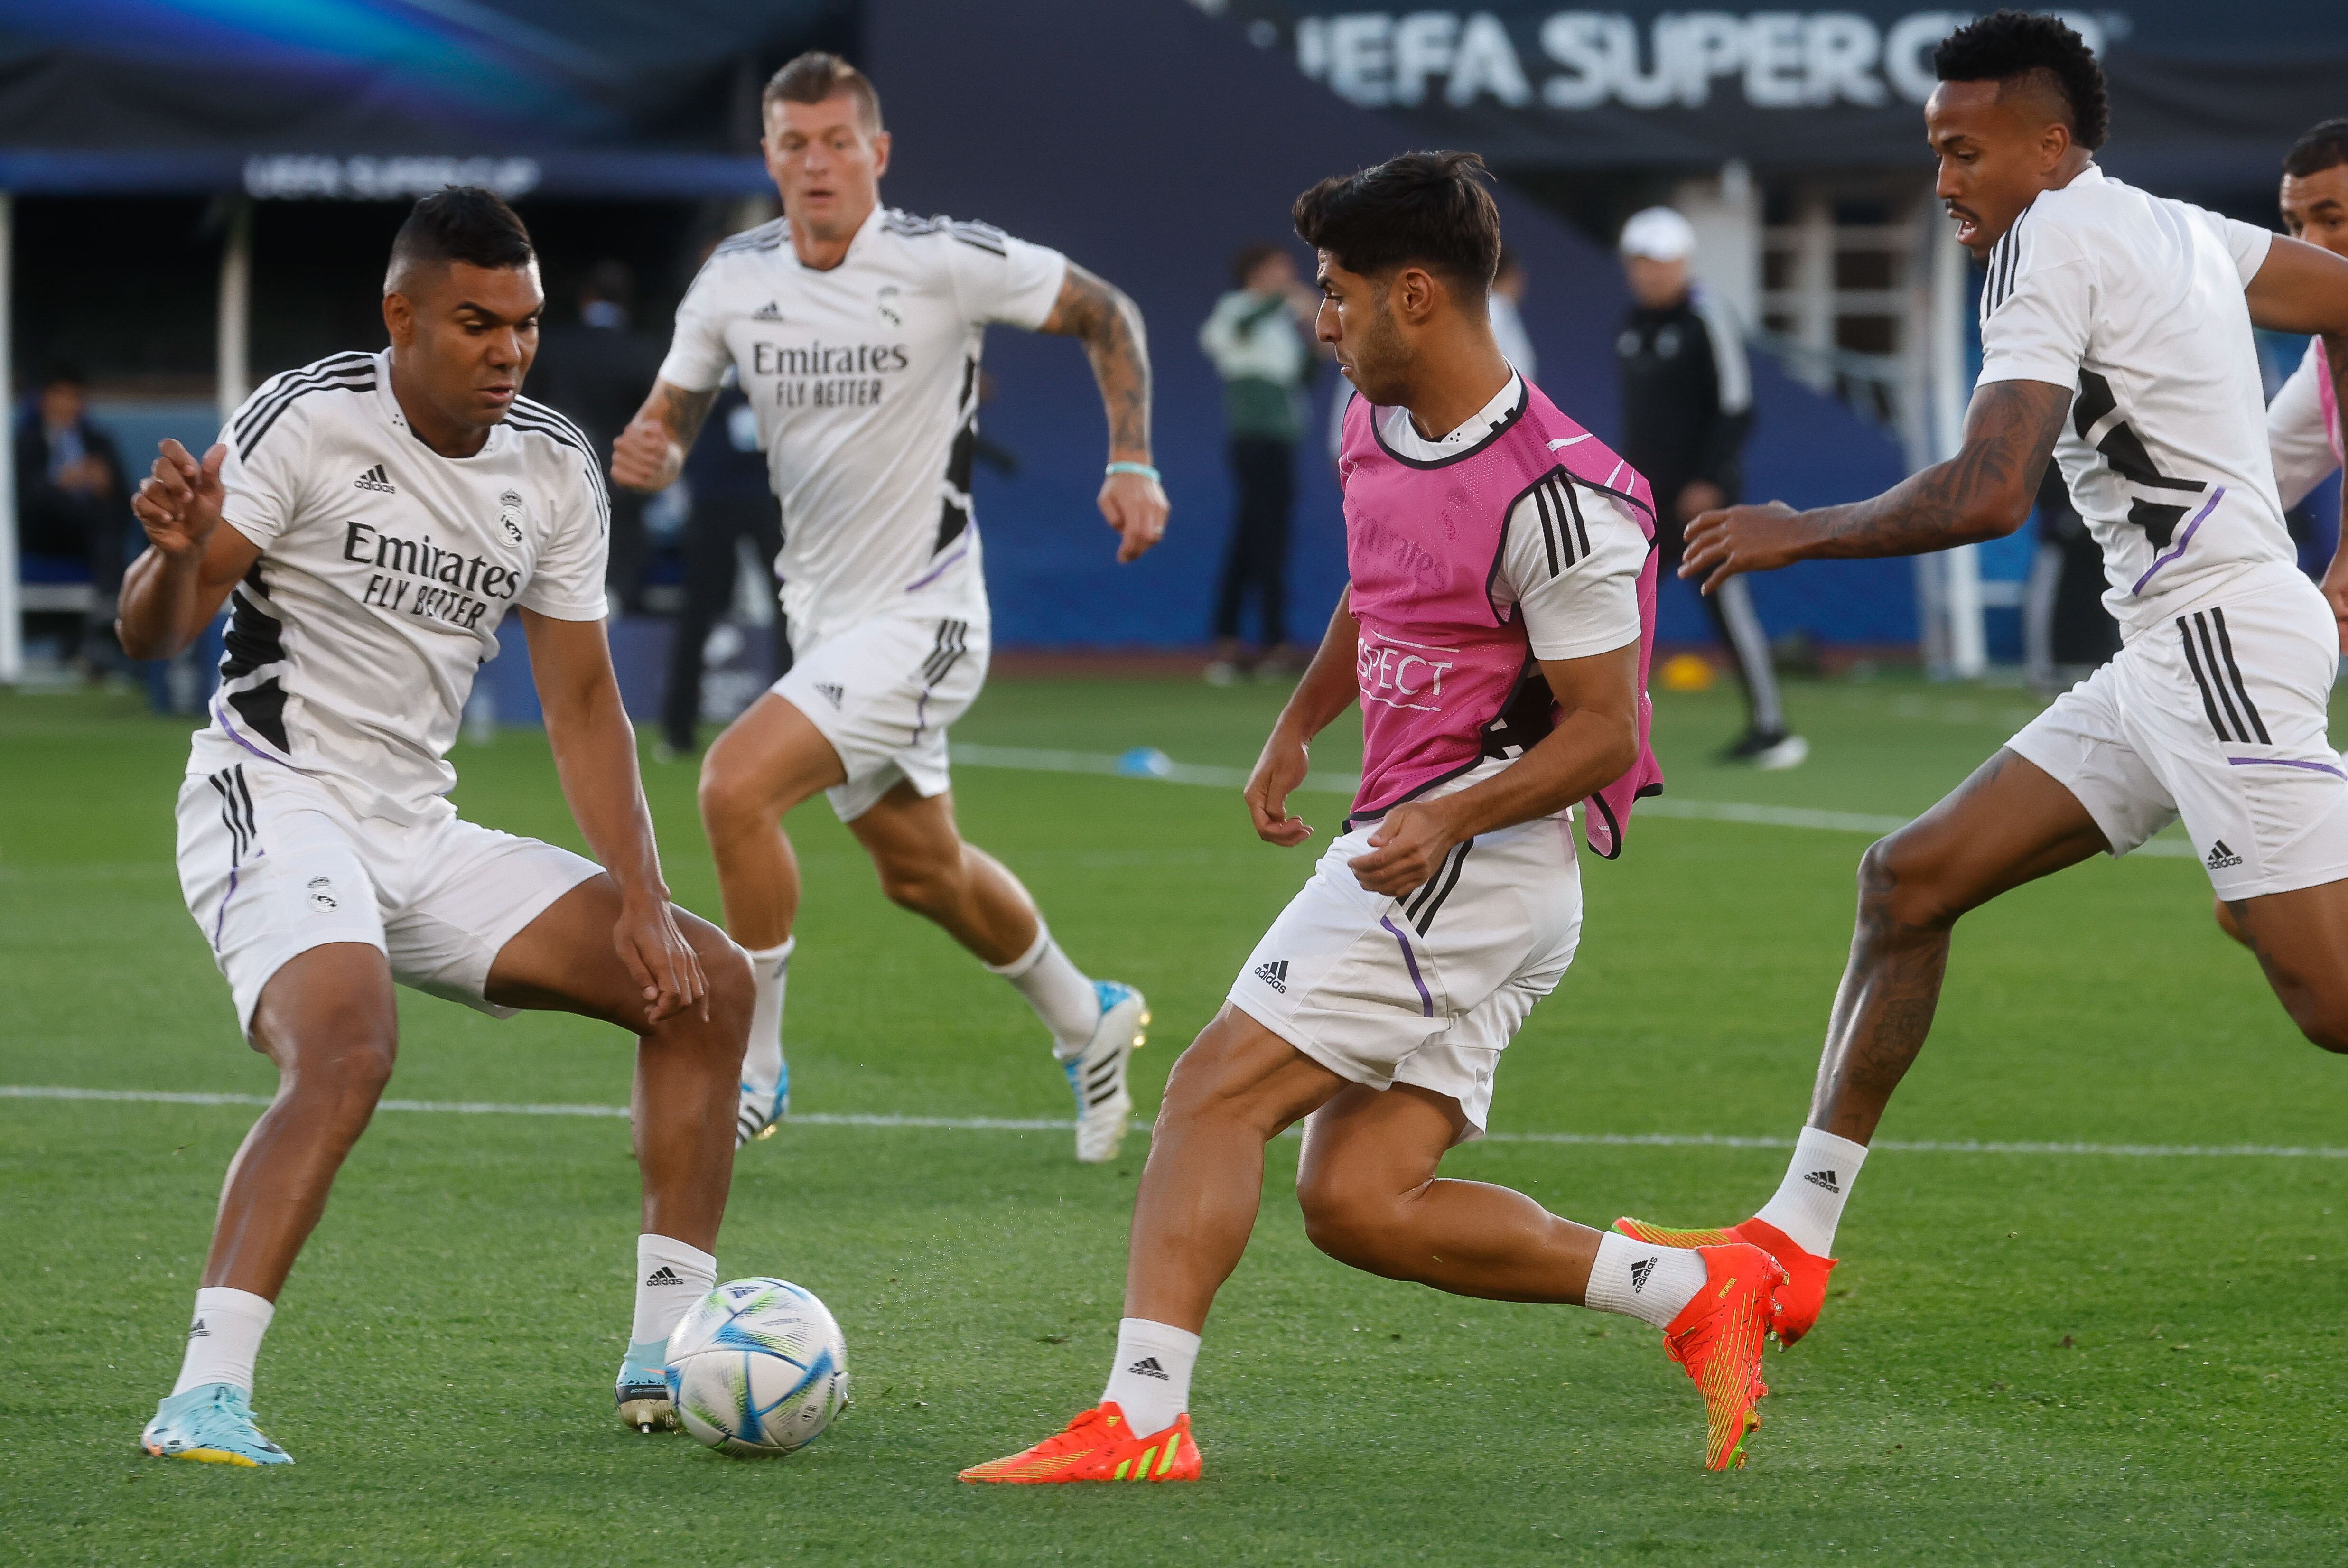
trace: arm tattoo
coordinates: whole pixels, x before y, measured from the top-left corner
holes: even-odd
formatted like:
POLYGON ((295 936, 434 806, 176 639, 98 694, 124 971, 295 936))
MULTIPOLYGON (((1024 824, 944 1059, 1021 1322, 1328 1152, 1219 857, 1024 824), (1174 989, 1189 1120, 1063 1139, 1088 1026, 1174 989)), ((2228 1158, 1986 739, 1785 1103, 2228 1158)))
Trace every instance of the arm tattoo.
POLYGON ((1126 294, 1071 262, 1058 299, 1040 331, 1082 339, 1102 394, 1108 420, 1112 455, 1148 457, 1149 449, 1151 377, 1144 325, 1138 309, 1126 294))
POLYGON ((718 396, 718 388, 714 387, 705 391, 690 391, 664 382, 656 383, 654 397, 658 403, 657 417, 681 449, 691 449, 718 396))
POLYGON ((1954 457, 1920 471, 1876 499, 1810 512, 1818 534, 1807 554, 1818 557, 1863 557, 1916 554, 2001 536, 2026 516, 2072 402, 2071 390, 2043 382, 2019 380, 1991 383, 1976 396, 1969 411, 1963 448, 1954 457))

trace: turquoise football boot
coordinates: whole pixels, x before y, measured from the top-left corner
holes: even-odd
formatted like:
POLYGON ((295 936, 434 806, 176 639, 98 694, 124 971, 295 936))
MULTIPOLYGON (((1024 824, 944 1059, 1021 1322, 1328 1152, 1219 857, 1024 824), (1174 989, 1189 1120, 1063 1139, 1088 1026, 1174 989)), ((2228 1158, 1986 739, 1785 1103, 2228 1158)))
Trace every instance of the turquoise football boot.
POLYGON ((293 1464, 293 1457, 256 1428, 247 1391, 225 1382, 200 1386, 161 1400, 140 1441, 144 1451, 152 1456, 251 1467, 293 1464))

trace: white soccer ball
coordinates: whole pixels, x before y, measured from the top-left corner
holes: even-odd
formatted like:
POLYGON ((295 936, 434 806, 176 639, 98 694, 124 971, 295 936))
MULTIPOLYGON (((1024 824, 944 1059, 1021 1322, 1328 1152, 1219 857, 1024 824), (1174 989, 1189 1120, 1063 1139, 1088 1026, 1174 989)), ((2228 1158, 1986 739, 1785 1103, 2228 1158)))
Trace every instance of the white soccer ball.
POLYGON ((839 1326, 827 1307, 809 1291, 779 1279, 755 1277, 721 1284, 690 1309, 669 1339, 668 1384, 685 1430, 718 1451, 742 1457, 787 1455, 812 1442, 849 1405, 846 1350, 839 1326))

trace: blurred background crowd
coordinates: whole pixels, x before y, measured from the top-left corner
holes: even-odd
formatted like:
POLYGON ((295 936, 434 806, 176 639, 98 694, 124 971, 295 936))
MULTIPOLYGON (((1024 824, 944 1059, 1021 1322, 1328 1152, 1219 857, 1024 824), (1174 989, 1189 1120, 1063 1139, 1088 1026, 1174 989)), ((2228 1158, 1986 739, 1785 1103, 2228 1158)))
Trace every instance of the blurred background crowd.
MULTIPOLYGON (((160 711, 199 709, 217 644, 160 666, 128 661, 109 631, 113 595, 139 540, 127 497, 163 436, 200 448, 259 379, 337 349, 377 346, 380 258, 410 199, 454 179, 499 189, 530 222, 546 268, 549 321, 528 388, 607 446, 651 385, 676 301, 712 244, 778 211, 756 150, 758 84, 801 48, 832 47, 864 64, 884 91, 896 149, 884 201, 994 222, 1113 276, 1144 308, 1158 367, 1157 454, 1176 513, 1164 548, 1119 570, 1091 507, 1101 459, 1092 383, 1066 345, 1000 333, 990 341, 977 487, 1004 664, 1149 665, 1220 685, 1292 676, 1313 644, 1345 571, 1330 444, 1348 393, 1313 336, 1312 257, 1288 236, 1287 201, 1313 180, 1418 145, 1474 148, 1498 170, 1509 249, 1492 307, 1504 351, 1654 483, 1668 561, 1684 520, 1726 500, 1818 503, 1868 494, 1952 449, 1978 359, 1975 271, 1948 237, 1920 131, 1929 49, 1961 16, 1894 3, 1745 15, 1497 2, 1476 11, 1351 9, 1359 0, 1041 0, 1004 8, 930 0, 618 0, 589 9, 493 0, 456 7, 381 0, 232 8, 184 0, 5 0, 0 15, 0 355, 15 408, 0 484, 0 684, 137 683, 160 711)), ((1798 764, 1805 749, 1776 676, 1917 663, 1937 676, 2065 683, 2116 648, 2093 548, 2053 480, 2032 526, 2015 538, 1928 559, 1808 563, 1706 602, 1667 579, 1661 633, 1672 681, 1737 680, 1749 720, 1731 754, 1765 768, 1798 764)), ((611 583, 614 643, 630 705, 675 754, 750 701, 784 661, 770 566, 781 528, 747 407, 729 392, 671 491, 615 499, 611 583)), ((2280 157, 2303 129, 2348 105, 2348 33, 2322 6, 2147 0, 2128 10, 2067 15, 2105 54, 2114 92, 2112 173, 2271 227, 2280 157)), ((479 688, 478 724, 535 717, 528 675, 510 650, 479 688)), ((2308 563, 2328 561, 2339 511, 2334 480, 2291 511, 2308 563)), ((2272 389, 2302 346, 2264 344, 2272 389)))

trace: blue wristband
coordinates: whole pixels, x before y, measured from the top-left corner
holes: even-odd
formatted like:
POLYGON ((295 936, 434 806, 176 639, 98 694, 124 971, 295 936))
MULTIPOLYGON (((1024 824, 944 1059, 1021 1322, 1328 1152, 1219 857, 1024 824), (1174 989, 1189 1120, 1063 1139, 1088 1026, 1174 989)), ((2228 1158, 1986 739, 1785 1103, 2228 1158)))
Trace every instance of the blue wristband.
POLYGON ((1147 464, 1126 461, 1118 461, 1107 464, 1106 473, 1112 476, 1123 473, 1135 474, 1145 478, 1154 483, 1162 483, 1160 472, 1156 467, 1147 464))

